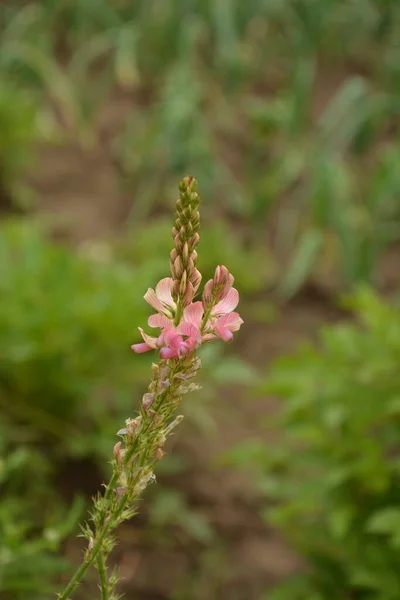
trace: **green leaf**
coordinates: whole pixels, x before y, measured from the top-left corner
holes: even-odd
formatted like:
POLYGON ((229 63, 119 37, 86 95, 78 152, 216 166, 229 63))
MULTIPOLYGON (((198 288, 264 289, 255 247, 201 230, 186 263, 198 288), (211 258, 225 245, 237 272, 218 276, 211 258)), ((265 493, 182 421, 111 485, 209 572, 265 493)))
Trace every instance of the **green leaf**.
POLYGON ((323 241, 323 235, 321 231, 315 230, 307 230, 302 234, 295 250, 293 258, 282 280, 278 290, 281 296, 287 299, 293 295, 305 281, 310 274, 317 261, 319 253, 322 247, 323 241))
POLYGON ((366 530, 372 533, 393 535, 392 536, 400 537, 400 508, 396 507, 387 507, 372 515, 366 524, 366 530))

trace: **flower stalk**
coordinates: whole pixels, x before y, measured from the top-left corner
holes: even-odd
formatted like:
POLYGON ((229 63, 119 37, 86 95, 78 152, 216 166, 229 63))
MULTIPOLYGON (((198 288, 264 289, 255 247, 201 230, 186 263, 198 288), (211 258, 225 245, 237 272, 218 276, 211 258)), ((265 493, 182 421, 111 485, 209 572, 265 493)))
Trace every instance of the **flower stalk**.
POLYGON ((161 359, 152 365, 152 377, 147 391, 142 397, 139 414, 133 419, 127 419, 124 427, 116 434, 122 439, 115 444, 113 451, 112 475, 103 495, 99 493, 94 501, 90 522, 82 526, 82 534, 88 543, 83 561, 64 589, 58 596, 59 600, 69 600, 92 565, 98 570, 102 600, 117 600, 115 589, 119 577, 116 570, 108 577, 107 560, 115 544, 114 532, 119 525, 136 513, 140 497, 145 488, 155 480, 154 470, 157 464, 165 455, 165 445, 168 437, 184 417, 175 414, 184 395, 199 388, 193 381, 201 365, 196 353, 201 344, 220 338, 229 342, 242 323, 240 316, 233 311, 239 300, 238 292, 233 287, 233 277, 224 266, 217 267, 214 278, 205 285, 202 301, 193 302, 201 281, 201 276, 196 267, 200 220, 198 208, 200 199, 196 189, 196 179, 186 176, 179 185, 180 197, 176 204, 176 213, 172 233, 174 245, 170 255, 170 265, 171 277, 161 280, 154 290, 150 288, 145 295, 145 300, 158 312, 149 317, 148 323, 150 327, 162 329, 157 337, 150 336, 140 329, 144 342, 132 346, 133 352, 140 353, 156 349, 161 359))

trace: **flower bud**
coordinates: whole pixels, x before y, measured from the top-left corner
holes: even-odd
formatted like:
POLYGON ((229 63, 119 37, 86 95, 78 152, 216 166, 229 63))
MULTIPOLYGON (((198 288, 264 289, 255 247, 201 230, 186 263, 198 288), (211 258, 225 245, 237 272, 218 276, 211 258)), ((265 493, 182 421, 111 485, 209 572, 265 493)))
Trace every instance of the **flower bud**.
POLYGON ((191 282, 193 286, 194 290, 195 294, 196 293, 200 285, 202 277, 200 272, 195 268, 191 277, 191 282))
POLYGON ((182 297, 183 296, 186 290, 187 276, 187 274, 186 270, 184 270, 180 279, 179 289, 179 293, 182 297))
POLYGON ((182 303, 183 307, 190 305, 194 297, 195 292, 192 283, 188 282, 186 286, 186 288, 182 298, 182 303))
POLYGON ((115 457, 116 462, 120 465, 122 461, 121 450, 121 443, 120 441, 116 443, 113 449, 114 459, 115 457))
POLYGON ((137 429, 141 422, 142 418, 143 417, 139 416, 134 419, 127 419, 126 421, 126 425, 129 432, 129 434, 133 435, 136 429, 137 429))
POLYGON ((180 279, 183 273, 184 269, 181 257, 179 256, 178 255, 173 264, 174 274, 177 279, 180 279))
MULTIPOLYGON (((196 232, 193 236, 191 242, 192 240, 192 245, 194 249, 197 245, 198 245, 200 240, 200 236, 199 233, 196 232)), ((196 257, 197 259, 197 256, 196 257)))
POLYGON ((170 255, 170 269, 172 277, 174 281, 171 291, 173 299, 185 308, 192 301, 194 293, 198 288, 200 281, 199 273, 195 268, 197 257, 195 249, 199 241, 199 236, 198 232, 200 225, 200 217, 197 209, 199 205, 199 196, 195 190, 197 183, 195 179, 190 177, 185 177, 179 184, 180 196, 176 203, 176 215, 172 233, 174 241, 174 248, 170 255), (187 285, 189 281, 192 287, 187 291, 187 285))
POLYGON ((159 446, 156 451, 156 458, 158 461, 162 459, 165 455, 166 454, 159 446))
POLYGON ((212 304, 213 300, 213 280, 209 280, 205 285, 203 289, 202 297, 202 301, 204 309, 206 309, 212 304))
POLYGON ((225 297, 231 288, 234 282, 234 277, 231 275, 226 267, 222 265, 218 265, 216 269, 213 280, 213 284, 215 295, 215 299, 217 302, 225 297))
POLYGON ((142 400, 142 404, 145 410, 149 410, 152 405, 154 401, 154 394, 150 393, 145 393, 143 396, 142 400))
POLYGON ((189 249, 188 244, 185 240, 185 242, 182 249, 182 256, 184 264, 187 264, 189 257, 189 249))
POLYGON ((169 434, 177 425, 181 423, 184 418, 184 416, 182 415, 178 415, 167 427, 165 430, 165 436, 169 435, 169 434))

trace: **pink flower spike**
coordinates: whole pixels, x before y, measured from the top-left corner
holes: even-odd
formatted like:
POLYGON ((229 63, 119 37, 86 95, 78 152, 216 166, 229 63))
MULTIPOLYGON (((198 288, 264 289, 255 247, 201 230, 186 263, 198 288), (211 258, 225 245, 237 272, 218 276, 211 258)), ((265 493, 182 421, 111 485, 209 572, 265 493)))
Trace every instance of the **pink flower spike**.
POLYGON ((139 343, 137 344, 133 344, 131 347, 131 348, 134 352, 138 354, 147 352, 153 349, 147 344, 145 343, 139 343))
POLYGON ((202 323, 203 315, 204 311, 203 306, 201 301, 198 301, 191 304, 184 309, 183 316, 183 321, 193 325, 198 329, 200 329, 202 323))
POLYGON ((231 288, 225 297, 213 307, 211 315, 223 315, 231 312, 235 309, 239 302, 239 293, 235 288, 231 288))
POLYGON ((163 347, 160 351, 160 355, 162 359, 168 359, 177 358, 178 356, 178 351, 167 347, 163 347))

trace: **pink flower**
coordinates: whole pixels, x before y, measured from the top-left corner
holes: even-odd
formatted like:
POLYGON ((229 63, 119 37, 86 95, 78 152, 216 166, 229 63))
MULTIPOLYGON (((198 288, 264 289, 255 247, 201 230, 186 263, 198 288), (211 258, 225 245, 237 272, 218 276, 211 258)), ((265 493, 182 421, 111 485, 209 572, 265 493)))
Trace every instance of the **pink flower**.
POLYGON ((143 338, 144 343, 135 344, 130 347, 136 353, 142 353, 156 349, 160 349, 160 356, 164 359, 178 358, 195 350, 200 344, 202 340, 200 331, 190 324, 182 321, 175 329, 173 323, 163 315, 152 315, 149 319, 149 325, 153 327, 162 327, 163 329, 158 338, 147 335, 140 327, 139 330, 143 338))
POLYGON ((177 307, 172 295, 173 278, 164 278, 157 285, 155 291, 149 288, 145 295, 146 301, 159 312, 150 316, 148 320, 148 325, 153 328, 161 328, 161 334, 157 337, 150 336, 139 327, 143 342, 130 346, 135 353, 142 353, 152 350, 160 350, 160 356, 164 359, 171 359, 178 358, 191 353, 203 342, 210 341, 219 337, 227 342, 233 338, 233 333, 239 329, 243 321, 238 313, 234 311, 239 301, 239 292, 232 287, 233 279, 226 267, 218 266, 214 278, 207 283, 203 295, 203 301, 192 302, 184 308, 182 320, 176 327, 173 320, 177 307), (211 306, 212 302, 216 302, 215 306, 211 306))
POLYGON ((186 323, 182 323, 174 330, 169 330, 163 334, 162 333, 164 346, 161 348, 160 353, 161 358, 165 359, 178 358, 186 354, 193 352, 201 343, 201 336, 199 331, 191 325, 186 323))
POLYGON ((233 311, 237 306, 239 299, 239 295, 236 289, 231 288, 223 299, 214 306, 211 311, 207 323, 203 323, 204 315, 204 309, 201 301, 190 304, 184 311, 183 316, 184 321, 192 325, 199 331, 203 330, 202 341, 210 341, 218 336, 225 341, 230 341, 233 336, 233 332, 238 331, 243 321, 238 313, 233 311))
POLYGON ((130 348, 136 353, 144 353, 151 350, 158 349, 161 345, 159 345, 159 338, 152 337, 145 333, 142 328, 138 327, 144 341, 143 343, 133 344, 130 348))
POLYGON ((172 318, 176 310, 176 304, 172 296, 172 290, 173 282, 172 278, 166 277, 168 278, 161 279, 157 285, 155 291, 151 288, 149 288, 144 296, 144 298, 154 309, 170 318, 172 318))
POLYGON ((224 297, 213 307, 211 311, 211 315, 214 316, 225 315, 232 312, 237 306, 239 302, 239 295, 238 291, 234 288, 230 288, 224 297))
POLYGON ((235 278, 229 273, 228 269, 224 266, 220 265, 216 267, 214 277, 205 284, 202 296, 203 304, 205 309, 209 307, 213 300, 218 302, 226 296, 232 287, 235 278))
POLYGON ((222 315, 213 320, 213 325, 215 333, 225 341, 230 341, 233 337, 233 332, 238 331, 243 321, 240 316, 237 312, 231 312, 231 313, 222 315))

